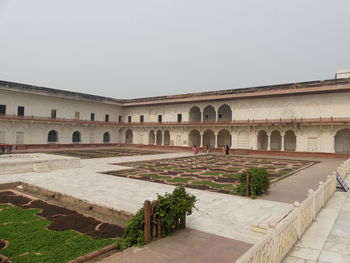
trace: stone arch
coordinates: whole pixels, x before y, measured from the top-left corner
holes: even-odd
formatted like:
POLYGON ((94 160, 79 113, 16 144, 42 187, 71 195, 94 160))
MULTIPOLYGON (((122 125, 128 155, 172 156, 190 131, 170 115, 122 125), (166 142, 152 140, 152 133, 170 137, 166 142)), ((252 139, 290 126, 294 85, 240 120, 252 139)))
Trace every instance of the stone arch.
POLYGON ((232 144, 231 137, 231 135, 229 131, 225 129, 221 130, 220 130, 217 136, 218 143, 218 147, 220 147, 228 145, 230 148, 232 144))
POLYGON ((293 130, 288 130, 284 135, 284 150, 289 151, 295 151, 296 149, 296 136, 293 130))
POLYGON ((282 138, 280 132, 281 131, 275 130, 273 131, 272 132, 270 138, 270 149, 273 150, 281 150, 282 138))
POLYGON ((201 121, 201 112, 199 108, 200 107, 195 106, 191 108, 189 112, 189 120, 190 122, 201 121))
POLYGON ((211 130, 210 129, 206 130, 203 134, 203 146, 215 147, 215 133, 211 130))
POLYGON ((154 130, 151 130, 149 133, 149 145, 154 145, 155 143, 155 135, 154 130))
POLYGON ((260 150, 267 150, 268 148, 268 136, 266 131, 264 130, 260 130, 257 137, 257 148, 260 150))
POLYGON ((201 140, 200 142, 201 138, 200 133, 198 130, 192 130, 191 132, 190 130, 189 137, 189 146, 191 146, 191 147, 195 145, 200 146, 201 144, 201 140))
POLYGON ((209 105, 205 107, 203 111, 203 121, 216 121, 216 113, 215 108, 211 105, 209 105))
POLYGON ((249 149, 249 132, 246 130, 242 130, 244 131, 240 131, 238 135, 238 148, 241 149, 249 149))
POLYGON ((335 153, 350 153, 350 129, 346 128, 339 130, 336 134, 334 138, 334 147, 335 153))
POLYGON ((81 141, 81 135, 79 131, 75 131, 74 133, 73 131, 72 138, 72 142, 75 143, 80 143, 81 141))
POLYGON ((58 142, 58 132, 55 130, 50 130, 48 133, 48 143, 54 143, 58 142))
POLYGON ((232 119, 232 112, 231 107, 226 104, 223 105, 222 104, 218 110, 218 121, 231 121, 232 119))
POLYGON ((164 141, 164 145, 170 145, 170 134, 169 130, 166 130, 164 133, 164 139, 163 137, 164 141))
POLYGON ((162 145, 163 137, 162 133, 159 129, 156 134, 156 144, 158 145, 162 145))
POLYGON ((133 142, 133 133, 131 129, 128 129, 125 134, 125 143, 130 144, 134 143, 133 142))
POLYGON ((109 143, 110 141, 110 133, 108 132, 104 132, 103 137, 103 143, 109 143))

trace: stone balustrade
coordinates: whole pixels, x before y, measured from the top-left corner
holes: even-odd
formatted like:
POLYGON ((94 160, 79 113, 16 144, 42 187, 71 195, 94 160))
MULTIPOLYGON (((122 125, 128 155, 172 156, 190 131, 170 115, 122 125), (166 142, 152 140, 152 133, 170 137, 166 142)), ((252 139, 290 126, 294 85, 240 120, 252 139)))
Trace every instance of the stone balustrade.
MULTIPOLYGON (((298 202, 293 202, 294 208, 284 219, 277 223, 272 221, 269 225, 269 230, 264 239, 257 243, 252 247, 242 256, 235 263, 277 263, 281 262, 295 244, 301 237, 306 230, 311 224, 315 220, 316 216, 322 208, 332 196, 336 189, 337 183, 336 172, 333 172, 332 175, 328 176, 326 182, 320 182, 318 187, 315 191, 310 189, 308 193, 308 197, 300 203, 298 202)), ((350 159, 348 159, 339 166, 336 171, 344 178, 350 173, 350 159)))

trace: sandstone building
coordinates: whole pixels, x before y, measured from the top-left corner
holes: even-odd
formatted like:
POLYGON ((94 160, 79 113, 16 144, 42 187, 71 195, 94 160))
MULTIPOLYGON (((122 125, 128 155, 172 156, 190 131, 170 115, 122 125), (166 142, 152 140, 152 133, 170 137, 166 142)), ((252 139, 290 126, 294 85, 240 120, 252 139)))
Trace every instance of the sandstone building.
POLYGON ((217 147, 228 145, 235 149, 313 152, 340 153, 350 153, 350 78, 336 78, 336 79, 249 88, 135 99, 123 100, 2 81, 0 81, 0 144, 30 145, 53 144, 94 144, 117 143, 156 145, 189 146, 195 145, 217 147))

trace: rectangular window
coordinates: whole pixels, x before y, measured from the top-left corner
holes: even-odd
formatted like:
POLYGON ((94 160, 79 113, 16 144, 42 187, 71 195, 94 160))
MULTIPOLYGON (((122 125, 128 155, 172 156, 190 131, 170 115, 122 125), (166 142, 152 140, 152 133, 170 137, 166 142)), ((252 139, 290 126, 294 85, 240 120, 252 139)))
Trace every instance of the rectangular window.
POLYGON ((158 122, 162 122, 162 115, 158 115, 158 122))
POLYGON ((128 121, 130 124, 132 120, 131 116, 128 116, 128 121))
POLYGON ((106 114, 105 117, 105 122, 109 122, 109 114, 106 114))
POLYGON ((24 116, 24 106, 18 106, 18 116, 24 116))
POLYGON ((52 119, 56 119, 57 113, 56 109, 52 109, 51 112, 51 117, 52 119))
POLYGON ((178 122, 182 122, 182 114, 177 114, 177 120, 178 122))
POLYGON ((0 115, 5 115, 6 113, 6 105, 1 105, 0 103, 0 115))
POLYGON ((91 121, 95 121, 95 113, 91 113, 90 119, 91 121))
POLYGON ((118 120, 119 123, 122 123, 122 117, 123 116, 119 115, 118 120))
POLYGON ((79 120, 80 118, 80 112, 75 112, 75 120, 79 120))
POLYGON ((140 115, 140 122, 143 123, 144 121, 144 115, 140 115))

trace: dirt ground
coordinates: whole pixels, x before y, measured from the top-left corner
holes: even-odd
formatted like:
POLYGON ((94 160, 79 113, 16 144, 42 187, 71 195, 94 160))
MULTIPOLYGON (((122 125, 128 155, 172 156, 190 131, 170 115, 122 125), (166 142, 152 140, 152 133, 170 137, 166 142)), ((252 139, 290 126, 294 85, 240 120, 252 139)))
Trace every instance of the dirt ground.
POLYGON ((0 191, 0 204, 4 204, 8 203, 19 207, 23 209, 39 208, 42 211, 37 214, 53 222, 48 227, 48 229, 58 231, 70 230, 71 229, 86 235, 88 235, 96 239, 109 238, 114 238, 122 235, 123 231, 123 228, 119 226, 99 221, 91 217, 87 217, 74 211, 61 207, 49 204, 40 200, 31 199, 18 194, 12 191, 0 191))

